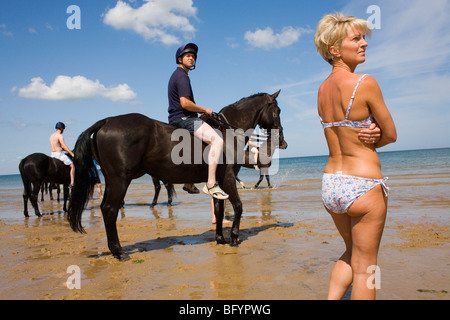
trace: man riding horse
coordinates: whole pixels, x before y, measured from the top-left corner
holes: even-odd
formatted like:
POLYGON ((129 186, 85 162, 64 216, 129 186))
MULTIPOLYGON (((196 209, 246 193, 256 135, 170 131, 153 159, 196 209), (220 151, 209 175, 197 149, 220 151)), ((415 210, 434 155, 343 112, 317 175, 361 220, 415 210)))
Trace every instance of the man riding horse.
POLYGON ((72 159, 74 156, 73 152, 68 148, 64 140, 63 133, 65 129, 65 124, 59 121, 55 126, 56 131, 50 136, 51 153, 51 157, 63 161, 65 165, 70 166, 70 187, 74 186, 74 167, 73 162, 63 151, 67 152, 71 155, 72 159))
POLYGON ((221 200, 227 199, 229 196, 220 187, 216 180, 216 171, 219 160, 223 150, 223 140, 210 125, 205 122, 198 117, 198 113, 212 115, 214 110, 197 105, 195 102, 190 80, 188 76, 189 71, 194 70, 197 58, 198 46, 192 43, 179 47, 176 53, 176 62, 178 67, 173 73, 169 81, 168 90, 168 94, 169 106, 168 110, 169 114, 169 124, 186 129, 195 136, 211 146, 208 156, 208 179, 206 184, 203 189, 203 192, 221 200))

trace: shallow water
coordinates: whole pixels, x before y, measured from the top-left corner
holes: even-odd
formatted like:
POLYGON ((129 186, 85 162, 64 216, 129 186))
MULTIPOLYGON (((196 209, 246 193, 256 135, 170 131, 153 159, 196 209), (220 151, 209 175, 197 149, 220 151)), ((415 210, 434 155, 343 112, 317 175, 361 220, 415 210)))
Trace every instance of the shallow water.
MULTIPOLYGON (((153 195, 153 186, 148 176, 133 182, 125 198, 126 206, 119 212, 118 227, 121 244, 130 255, 132 260, 120 263, 109 254, 98 197, 96 193, 83 215, 83 224, 87 231, 86 235, 74 233, 68 225, 61 203, 47 199, 39 204, 44 217, 24 218, 21 186, 16 176, 0 177, 0 299, 265 299, 325 299, 330 271, 343 250, 343 243, 321 202, 320 189, 323 157, 280 160, 279 174, 272 177, 273 188, 268 190, 265 180, 260 188, 239 190, 244 208, 240 237, 241 243, 238 248, 216 245, 214 239, 214 227, 211 223, 210 198, 204 194, 190 195, 183 191, 180 184, 176 186, 177 196, 172 207, 167 207, 167 193, 163 187, 157 207, 149 208, 153 195), (66 268, 71 265, 78 265, 82 272, 80 290, 68 290, 66 268)), ((388 216, 379 255, 382 285, 377 294, 379 299, 449 299, 450 285, 448 263, 450 259, 450 199, 450 172, 448 164, 448 148, 431 156, 419 155, 425 163, 412 159, 410 153, 380 155, 389 179, 390 190, 388 216)), ((248 187, 253 186, 259 177, 254 170, 243 170, 240 175, 248 187)), ((234 213, 228 204, 225 212, 232 221, 234 213)), ((225 225, 228 239, 229 226, 225 225)))

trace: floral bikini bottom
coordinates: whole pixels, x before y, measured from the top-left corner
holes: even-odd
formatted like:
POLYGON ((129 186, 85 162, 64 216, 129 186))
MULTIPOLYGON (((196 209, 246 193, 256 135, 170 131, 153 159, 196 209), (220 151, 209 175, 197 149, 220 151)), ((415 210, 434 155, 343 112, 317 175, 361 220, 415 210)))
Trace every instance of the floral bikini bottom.
POLYGON ((346 213, 352 204, 362 196, 375 187, 381 185, 387 197, 389 188, 388 188, 385 183, 388 178, 378 179, 374 179, 352 176, 346 175, 342 175, 342 171, 335 174, 324 173, 322 181, 322 199, 325 207, 332 212, 338 214, 346 213))

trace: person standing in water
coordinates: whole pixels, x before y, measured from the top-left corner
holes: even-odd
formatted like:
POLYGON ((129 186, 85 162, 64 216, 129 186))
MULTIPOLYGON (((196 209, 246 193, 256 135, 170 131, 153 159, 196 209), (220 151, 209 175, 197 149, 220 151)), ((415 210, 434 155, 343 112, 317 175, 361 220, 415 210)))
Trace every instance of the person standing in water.
POLYGON ((322 183, 322 198, 325 208, 331 216, 345 244, 346 250, 336 263, 331 273, 328 295, 328 299, 341 299, 352 284, 351 299, 375 299, 376 287, 368 284, 373 277, 373 267, 377 268, 377 257, 386 217, 388 188, 385 183, 387 178, 383 177, 379 158, 376 149, 396 141, 397 137, 396 129, 390 113, 385 104, 379 85, 372 76, 356 74, 355 70, 358 65, 364 63, 367 44, 365 36, 371 32, 365 20, 337 13, 332 15, 325 15, 318 24, 315 39, 316 48, 321 55, 332 67, 332 72, 319 88, 318 97, 318 111, 329 150, 329 158, 325 168, 322 183), (364 142, 360 136, 361 131, 373 127, 374 123, 381 129, 381 136, 377 138, 370 138, 364 142))

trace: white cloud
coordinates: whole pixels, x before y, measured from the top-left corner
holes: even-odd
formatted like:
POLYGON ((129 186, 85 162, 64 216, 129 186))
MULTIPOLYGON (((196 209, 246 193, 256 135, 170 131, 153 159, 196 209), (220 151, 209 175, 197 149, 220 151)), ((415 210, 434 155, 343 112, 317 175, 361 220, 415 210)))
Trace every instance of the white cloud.
POLYGON ((233 49, 237 48, 238 46, 239 48, 239 44, 236 42, 235 38, 231 37, 230 37, 226 38, 226 40, 227 46, 233 49))
POLYGON ((281 48, 289 46, 298 41, 300 37, 303 33, 308 33, 312 32, 312 30, 301 28, 296 28, 289 26, 282 29, 281 33, 275 34, 272 28, 268 27, 265 29, 257 29, 255 32, 247 31, 244 37, 245 40, 252 46, 269 50, 275 48, 281 48))
MULTIPOLYGON (((381 21, 381 29, 375 29, 372 37, 368 39, 367 62, 358 69, 362 72, 366 70, 384 72, 387 76, 403 78, 409 76, 419 75, 425 72, 439 72, 448 61, 450 57, 450 37, 448 19, 450 12, 450 0, 433 0, 432 5, 420 0, 399 0, 395 1, 381 0, 376 4, 380 7, 381 21)), ((352 1, 343 11, 350 14, 363 11, 369 5, 370 1, 352 1)))
POLYGON ((0 29, 2 34, 8 37, 13 37, 13 33, 7 30, 7 26, 4 24, 0 24, 0 29))
POLYGON ((193 5, 193 0, 146 0, 143 5, 135 9, 126 2, 119 0, 114 8, 107 11, 104 15, 103 22, 119 30, 130 30, 135 32, 147 40, 158 41, 168 45, 179 44, 180 40, 176 34, 182 33, 185 39, 191 38, 196 31, 188 18, 196 18, 197 10, 193 5))
MULTIPOLYGON (((366 62, 356 69, 357 73, 368 73, 374 76, 380 85, 387 105, 395 121, 399 138, 396 144, 387 147, 386 151, 392 149, 400 150, 436 147, 448 147, 448 123, 450 119, 448 103, 448 91, 450 87, 450 26, 447 21, 450 14, 450 0, 435 0, 432 4, 419 0, 379 0, 377 4, 381 10, 381 29, 374 29, 372 37, 367 39, 369 44, 366 54, 366 62)), ((322 143, 322 136, 318 132, 316 103, 317 91, 322 81, 326 79, 331 69, 322 59, 323 67, 305 78, 276 86, 281 87, 283 93, 280 99, 286 106, 296 111, 295 119, 300 119, 304 125, 294 133, 302 137, 304 131, 314 142, 314 149, 322 143)), ((341 10, 344 14, 366 19, 371 15, 367 13, 367 8, 374 3, 370 0, 350 0, 346 7, 341 10)))
POLYGON ((27 124, 21 121, 12 121, 10 122, 16 129, 21 130, 25 129, 27 126, 27 124))
POLYGON ((39 77, 32 78, 31 83, 24 87, 19 89, 16 87, 12 88, 11 92, 18 91, 18 96, 25 98, 45 100, 63 100, 86 99, 92 99, 99 96, 115 101, 126 102, 133 102, 136 98, 136 93, 126 84, 121 84, 115 87, 111 87, 107 88, 97 80, 94 81, 81 76, 70 77, 61 75, 56 77, 53 83, 49 86, 39 77))

